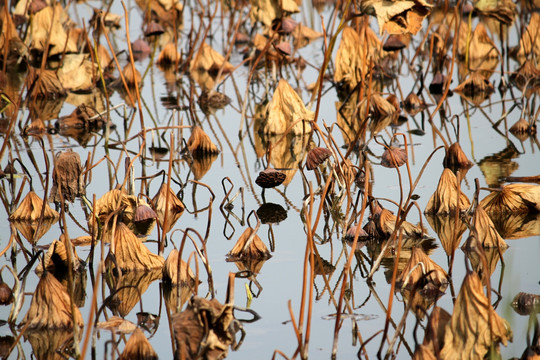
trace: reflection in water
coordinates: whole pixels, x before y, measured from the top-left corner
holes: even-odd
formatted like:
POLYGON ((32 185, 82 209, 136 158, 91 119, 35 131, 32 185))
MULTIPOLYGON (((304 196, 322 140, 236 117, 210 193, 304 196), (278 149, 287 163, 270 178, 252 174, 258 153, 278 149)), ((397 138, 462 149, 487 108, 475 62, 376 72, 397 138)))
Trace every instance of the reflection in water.
POLYGON ((478 162, 478 165, 483 173, 488 186, 496 188, 502 185, 503 181, 501 179, 509 176, 519 168, 518 163, 511 160, 517 158, 520 154, 510 141, 507 146, 507 147, 499 152, 489 156, 487 156, 478 162))

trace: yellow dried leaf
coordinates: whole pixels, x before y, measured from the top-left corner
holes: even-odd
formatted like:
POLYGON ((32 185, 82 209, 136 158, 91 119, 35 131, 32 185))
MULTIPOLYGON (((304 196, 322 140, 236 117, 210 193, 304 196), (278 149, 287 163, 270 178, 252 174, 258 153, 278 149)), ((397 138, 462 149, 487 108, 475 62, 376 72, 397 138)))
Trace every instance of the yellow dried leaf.
MULTIPOLYGON (((380 213, 374 216, 374 220, 380 233, 385 237, 390 236, 394 231, 396 223, 397 217, 390 211, 386 209, 382 209, 380 213)), ((420 225, 416 226, 409 222, 403 221, 400 228, 403 230, 403 236, 408 237, 422 237, 424 233, 424 229, 420 225)), ((398 232, 399 235, 399 229, 398 232)))
POLYGON ((454 91, 467 100, 478 106, 490 96, 494 91, 494 86, 479 72, 476 71, 471 73, 469 77, 455 88, 454 91))
POLYGON ((250 14, 252 21, 258 21, 269 27, 271 26, 273 21, 280 18, 287 13, 297 13, 300 11, 297 4, 292 0, 250 0, 251 5, 250 14))
POLYGON ((282 134, 289 131, 293 134, 298 135, 311 132, 311 122, 314 118, 314 113, 306 108, 301 98, 289 84, 286 80, 281 79, 274 93, 271 101, 268 105, 266 110, 267 114, 266 121, 261 130, 266 134, 282 134))
POLYGON ((136 325, 130 321, 117 316, 112 316, 104 322, 98 322, 96 328, 101 330, 105 330, 114 331, 123 334, 127 334, 131 333, 137 329, 137 325, 136 325))
POLYGON ((201 180, 210 169, 212 165, 218 156, 216 153, 209 153, 211 154, 206 154, 194 157, 192 162, 189 164, 190 168, 193 173, 195 180, 201 180))
POLYGON ((32 191, 30 191, 21 202, 17 208, 10 216, 10 221, 20 221, 35 222, 42 218, 42 211, 43 213, 43 219, 52 219, 56 220, 59 216, 58 212, 54 210, 37 195, 32 191))
POLYGON ((158 358, 157 354, 148 340, 141 329, 137 328, 130 337, 125 346, 124 351, 120 354, 119 359, 120 360, 142 359, 147 360, 157 360, 158 358))
POLYGON ((426 207, 425 212, 427 214, 452 214, 456 211, 463 211, 470 207, 470 202, 464 193, 460 191, 458 192, 458 182, 456 177, 452 171, 448 169, 444 169, 435 192, 431 197, 426 207))
POLYGON ((489 302, 483 291, 483 286, 478 275, 474 272, 470 272, 466 276, 464 280, 454 306, 454 311, 450 321, 446 327, 443 347, 440 354, 441 359, 448 360, 453 360, 470 359, 474 358, 481 359, 485 356, 492 345, 497 345, 502 342, 506 346, 508 340, 512 341, 512 332, 508 323, 497 314, 489 302))
POLYGON ((142 296, 153 281, 161 278, 162 272, 160 268, 146 271, 133 271, 121 274, 123 276, 107 276, 107 283, 112 292, 116 291, 113 300, 106 305, 122 317, 127 316, 131 311, 140 301, 142 296))
POLYGON ((426 281, 441 291, 445 289, 448 283, 447 278, 447 273, 427 255, 425 253, 420 247, 414 247, 410 258, 407 264, 395 280, 399 287, 409 286, 407 287, 412 288, 420 281, 426 281))
POLYGON ((379 30, 381 34, 386 30, 391 34, 406 34, 408 33, 415 34, 421 29, 423 20, 430 12, 432 5, 422 0, 414 1, 400 0, 402 1, 378 0, 363 0, 361 4, 361 8, 364 12, 375 15, 379 26, 379 30))
POLYGON ((208 135, 203 131, 201 127, 197 126, 193 126, 191 135, 187 142, 187 145, 190 152, 196 154, 209 154, 218 153, 219 151, 213 143, 208 135))
POLYGON ((475 211, 473 223, 474 228, 477 232, 478 239, 484 248, 495 248, 504 249, 508 247, 508 246, 504 240, 499 234, 495 228, 493 223, 486 212, 483 208, 482 205, 478 205, 475 211))
POLYGON ((448 256, 452 256, 455 251, 461 242, 462 236, 467 228, 466 225, 460 216, 426 214, 426 219, 437 235, 441 242, 443 248, 448 256))
POLYGON ((448 312, 441 308, 436 305, 429 317, 424 339, 423 344, 425 346, 435 353, 438 354, 444 345, 445 328, 451 318, 451 316, 448 312))
POLYGON ((267 259, 271 257, 269 250, 256 233, 254 228, 248 227, 239 238, 234 246, 231 250, 227 255, 230 260, 235 261, 245 259, 267 259))
POLYGON ((306 46, 315 40, 320 38, 324 35, 322 33, 314 30, 309 27, 305 26, 299 23, 295 28, 292 33, 293 41, 293 45, 295 49, 299 49, 306 46))
POLYGON ((473 231, 462 247, 462 248, 470 262, 472 268, 481 278, 484 285, 487 285, 496 268, 498 262, 508 247, 494 248, 485 248, 476 236, 476 235, 473 231))
POLYGON ((102 223, 104 223, 111 213, 122 207, 124 208, 121 214, 123 219, 126 223, 130 223, 133 221, 135 212, 137 207, 137 201, 136 197, 132 195, 128 195, 126 191, 122 190, 113 189, 104 194, 101 198, 97 200, 95 206, 96 214, 102 223))
POLYGON ((501 191, 494 191, 483 199, 480 203, 488 214, 505 213, 515 213, 540 212, 540 185, 528 184, 510 184, 502 187, 501 191))
MULTIPOLYGON (((468 39, 469 33, 469 27, 466 22, 462 22, 459 28, 458 49, 458 56, 461 58, 465 58, 468 50, 468 59, 472 60, 476 59, 485 60, 493 58, 499 58, 499 51, 493 41, 489 36, 484 25, 480 21, 478 24, 472 34, 470 39, 468 39), (467 43, 470 46, 467 48, 467 43)), ((470 66, 474 69, 477 67, 470 66)))
MULTIPOLYGON (((42 99, 46 101, 46 103, 42 105, 50 106, 47 100, 52 99, 58 99, 66 96, 66 91, 59 80, 55 71, 44 69, 43 70, 31 67, 29 67, 28 74, 25 80, 26 88, 30 91, 29 95, 34 99, 42 99)), ((46 113, 40 112, 39 117, 43 119, 49 118, 46 113)), ((52 118, 57 117, 58 110, 57 112, 53 112, 52 118)), ((33 105, 37 107, 38 103, 33 105)), ((61 101, 59 105, 61 108, 61 101)))
POLYGON ((185 208, 182 202, 167 184, 163 183, 157 193, 152 200, 153 207, 158 216, 160 226, 166 234, 171 229, 183 213, 185 208))
POLYGON ((75 306, 75 314, 72 315, 70 297, 60 282, 49 272, 44 272, 40 279, 35 291, 28 311, 21 324, 27 325, 29 329, 69 329, 73 328, 73 320, 74 318, 77 326, 83 326, 83 320, 79 309, 75 306))
POLYGON ((223 56, 206 43, 203 43, 200 50, 196 53, 190 63, 190 73, 200 86, 205 89, 213 89, 215 82, 220 82, 224 75, 228 74, 234 70, 234 67, 228 62, 227 62, 223 56), (221 71, 221 76, 218 80, 217 76, 221 71))
POLYGON ((517 239, 527 237, 540 236, 540 213, 534 214, 524 213, 526 214, 520 214, 492 213, 490 215, 495 227, 501 236, 506 239, 517 239))
POLYGON ((437 360, 437 359, 433 352, 428 346, 421 344, 416 349, 413 355, 412 359, 415 360, 437 360))
POLYGON ((97 66, 92 62, 87 54, 65 54, 63 58, 62 65, 58 72, 58 77, 64 88, 73 91, 87 91, 93 89, 95 86, 95 80, 94 76, 97 75, 97 66))
POLYGON ((517 56, 521 63, 527 59, 532 58, 536 58, 540 57, 540 36, 538 36, 540 29, 540 14, 536 12, 533 12, 530 19, 529 24, 523 32, 519 44, 519 49, 517 53, 517 56))
POLYGON ((475 9, 482 15, 494 18, 504 24, 509 25, 513 23, 516 13, 516 4, 511 0, 475 0, 474 5, 475 9))
MULTIPOLYGON (((70 266, 68 253, 64 243, 62 240, 53 240, 43 258, 43 262, 40 262, 36 268, 36 273, 41 274, 44 270, 51 271, 66 269, 70 266)), ((69 243, 72 247, 73 261, 73 271, 80 271, 81 261, 76 252, 75 247, 69 243)))
POLYGON ((81 162, 79 154, 70 150, 58 153, 55 157, 55 164, 52 175, 53 185, 49 197, 49 201, 60 203, 62 199, 65 201, 73 202, 76 197, 83 196, 85 195, 85 185, 83 179, 81 162))
POLYGON ((181 54, 178 52, 176 44, 171 42, 164 46, 158 57, 157 62, 158 65, 163 68, 167 68, 177 63, 181 58, 181 54))
POLYGON ((40 11, 33 16, 30 26, 30 39, 31 37, 30 49, 45 53, 45 47, 48 41, 49 45, 48 57, 66 52, 71 53, 77 52, 77 44, 70 38, 68 38, 67 33, 64 27, 63 22, 67 17, 61 4, 57 4, 55 7, 49 6, 40 11))
POLYGON ((22 220, 10 220, 12 224, 22 235, 28 241, 33 244, 37 243, 37 241, 47 233, 55 222, 58 221, 58 217, 53 219, 44 219, 39 225, 39 221, 30 222, 22 220))
POLYGON ((169 254, 164 264, 163 270, 163 274, 164 278, 169 279, 174 285, 179 283, 187 285, 193 284, 195 280, 195 276, 191 268, 187 264, 184 260, 178 258, 179 253, 177 249, 173 249, 169 254), (180 277, 177 276, 180 271, 180 277))
POLYGON ((117 223, 116 230, 111 240, 111 244, 107 261, 110 266, 117 266, 124 271, 132 271, 156 269, 162 269, 165 260, 160 256, 153 254, 146 247, 126 225, 122 223, 117 223), (111 255, 114 255, 115 261, 112 261, 111 255))

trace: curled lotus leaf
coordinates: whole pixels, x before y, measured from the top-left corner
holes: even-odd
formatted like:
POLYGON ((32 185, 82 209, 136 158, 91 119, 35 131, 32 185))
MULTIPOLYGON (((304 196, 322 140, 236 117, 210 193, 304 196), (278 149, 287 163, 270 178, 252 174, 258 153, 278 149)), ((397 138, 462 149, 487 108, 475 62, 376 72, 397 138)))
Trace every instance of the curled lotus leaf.
POLYGON ((15 211, 11 214, 10 219, 12 221, 23 221, 34 222, 39 221, 39 219, 43 217, 44 220, 48 219, 57 220, 59 216, 58 212, 54 210, 46 203, 34 192, 30 191, 21 202, 15 211))
POLYGON ((127 342, 125 347, 123 351, 120 355, 118 359, 121 360, 138 359, 153 360, 157 360, 158 358, 157 354, 148 340, 141 329, 136 328, 132 334, 127 342))
POLYGON ((195 276, 192 270, 185 261, 179 258, 179 253, 177 249, 173 249, 169 254, 164 264, 163 270, 163 274, 164 278, 169 279, 174 285, 179 283, 187 285, 193 284, 195 280, 195 276))
POLYGON ((423 251, 421 247, 414 247, 410 258, 407 264, 400 274, 396 279, 396 284, 400 284, 401 287, 413 287, 422 280, 429 284, 440 290, 445 288, 448 283, 446 271, 436 263, 423 251))
POLYGON ((133 333, 137 327, 134 323, 128 320, 122 318, 118 316, 112 316, 105 321, 97 323, 97 329, 104 330, 108 330, 123 334, 133 333))
POLYGON ((256 233, 256 230, 250 227, 248 227, 243 233, 229 253, 227 255, 230 260, 233 261, 248 259, 267 259, 271 257, 269 250, 256 233))
POLYGON ((483 199, 480 204, 482 205, 488 214, 505 213, 505 214, 535 212, 540 212, 540 185, 532 184, 511 184, 504 186, 499 190, 494 191, 483 199))
POLYGON ((480 204, 476 209, 474 216, 473 225, 476 231, 477 231, 477 235, 484 248, 495 248, 506 249, 508 246, 504 240, 500 235, 496 229, 492 221, 486 212, 480 204))
POLYGON ((425 214, 452 214, 458 211, 466 210, 471 205, 467 197, 458 187, 458 182, 457 178, 452 171, 446 168, 443 172, 441 176, 436 190, 429 200, 425 210, 425 214))

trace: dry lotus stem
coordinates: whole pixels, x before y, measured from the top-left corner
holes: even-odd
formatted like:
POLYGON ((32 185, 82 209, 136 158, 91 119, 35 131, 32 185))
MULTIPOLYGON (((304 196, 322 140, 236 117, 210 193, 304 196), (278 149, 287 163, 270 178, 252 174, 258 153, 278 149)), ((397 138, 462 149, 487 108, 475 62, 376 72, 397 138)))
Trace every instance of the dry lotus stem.
POLYGON ((137 328, 130 337, 126 344, 125 348, 119 357, 119 360, 142 359, 147 360, 157 360, 158 358, 157 354, 148 340, 141 329, 137 328))
POLYGON ((272 188, 277 186, 283 183, 286 179, 286 175, 282 172, 272 168, 268 168, 262 171, 261 171, 255 181, 256 184, 265 189, 268 188, 272 188))
POLYGON ((107 260, 110 265, 116 264, 124 271, 131 271, 157 269, 162 269, 165 260, 160 256, 151 253, 141 241, 129 229, 124 223, 117 223, 116 230, 111 242, 110 252, 107 260), (109 258, 111 254, 115 256, 115 263, 109 258))
POLYGON ((43 212, 43 219, 52 219, 56 220, 59 216, 58 212, 54 210, 37 195, 32 191, 30 191, 21 202, 15 211, 11 215, 9 220, 16 221, 26 221, 33 222, 38 221, 41 217, 43 212), (45 209, 43 210, 43 206, 45 209))
POLYGON ((331 151, 325 148, 319 147, 317 147, 310 150, 307 156, 306 163, 306 168, 309 170, 313 170, 323 163, 326 160, 332 155, 331 151))
POLYGON ((198 126, 194 126, 190 137, 187 142, 187 145, 190 152, 196 154, 211 154, 219 152, 216 146, 212 142, 207 134, 198 126))
POLYGON ((381 160, 381 165, 388 168, 395 168, 400 167, 406 163, 408 158, 406 150, 401 148, 393 147, 393 146, 386 149, 383 154, 381 160))
POLYGON ((26 315, 21 324, 27 325, 31 329, 69 329, 73 328, 73 317, 78 327, 84 325, 80 310, 75 306, 75 314, 71 313, 70 297, 60 282, 49 272, 43 273, 34 293, 30 307, 26 315))
POLYGON ((452 214, 456 211, 464 211, 470 207, 470 203, 465 194, 459 190, 458 194, 458 182, 456 177, 452 171, 448 169, 444 169, 435 192, 431 197, 426 207, 425 212, 427 214, 452 214))
POLYGON ((227 255, 230 259, 234 260, 247 259, 267 259, 271 257, 270 253, 268 249, 257 234, 255 233, 255 229, 248 227, 240 237, 234 246, 231 250, 227 255))
POLYGON ((172 249, 164 264, 163 270, 163 274, 164 278, 168 279, 174 284, 192 284, 195 280, 195 276, 191 268, 187 264, 187 263, 180 258, 180 264, 178 264, 178 257, 179 253, 177 249, 172 249), (180 270, 180 277, 177 275, 180 270))
POLYGON ((508 214, 515 213, 540 212, 540 185, 524 184, 510 184, 502 187, 501 191, 494 191, 482 200, 481 204, 488 214, 492 214, 503 213, 508 214))
POLYGON ((454 143, 446 150, 446 154, 443 161, 443 166, 446 168, 452 168, 450 169, 459 168, 469 168, 473 165, 468 159, 458 142, 454 143))
POLYGON ((57 154, 55 164, 52 175, 53 184, 49 198, 49 202, 55 202, 60 203, 62 198, 66 201, 73 202, 78 197, 86 195, 82 173, 82 169, 80 157, 78 153, 74 152, 70 149, 70 150, 57 154))

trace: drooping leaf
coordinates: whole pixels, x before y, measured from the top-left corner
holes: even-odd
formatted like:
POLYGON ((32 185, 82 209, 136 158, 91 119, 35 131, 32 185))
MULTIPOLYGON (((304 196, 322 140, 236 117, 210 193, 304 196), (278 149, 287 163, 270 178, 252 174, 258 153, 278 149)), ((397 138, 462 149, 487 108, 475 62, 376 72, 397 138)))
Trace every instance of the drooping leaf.
POLYGON ((227 255, 229 260, 234 261, 246 259, 267 259, 271 257, 269 250, 256 233, 254 228, 248 227, 243 233, 237 241, 235 245, 227 255))
POLYGON ((481 201, 481 205, 483 206, 487 213, 491 214, 502 213, 511 214, 533 212, 540 212, 540 185, 526 184, 519 184, 517 183, 504 186, 498 191, 493 191, 481 201))
POLYGON ((16 210, 11 214, 9 219, 12 221, 18 221, 35 222, 42 218, 45 219, 57 220, 59 218, 59 214, 54 210, 37 195, 34 191, 30 191, 20 203, 16 210))
POLYGON ((158 358, 157 354, 148 340, 141 329, 137 328, 132 334, 127 342, 125 347, 123 351, 120 355, 118 359, 121 360, 157 360, 158 358))
POLYGON ((423 20, 430 12, 432 5, 422 0, 416 0, 412 1, 404 0, 397 1, 383 0, 363 0, 361 3, 361 8, 365 13, 375 14, 379 26, 379 30, 381 34, 386 31, 390 34, 406 34, 408 33, 415 34, 421 29, 423 20))
POLYGON ((425 253, 420 247, 413 247, 411 256, 407 264, 395 280, 399 287, 407 287, 412 288, 421 281, 424 283, 419 286, 423 288, 427 285, 441 291, 445 289, 448 283, 447 274, 442 268, 430 258, 425 253))
POLYGON ((73 91, 90 91, 95 87, 97 72, 98 70, 94 63, 91 62, 89 54, 65 54, 63 58, 62 65, 58 72, 58 77, 64 88, 73 91))
POLYGON ((113 272, 112 276, 107 276, 107 283, 112 292, 116 292, 111 301, 107 302, 107 306, 116 314, 122 317, 127 316, 137 304, 141 301, 141 297, 147 290, 153 281, 160 279, 162 276, 162 271, 160 267, 155 269, 146 271, 132 271, 123 273, 122 276, 116 276, 113 272))
POLYGON ((44 53, 46 44, 49 44, 48 56, 58 55, 65 52, 70 53, 77 52, 77 45, 68 35, 63 23, 68 17, 60 3, 55 6, 48 6, 34 15, 30 27, 31 49, 39 52, 44 53))
POLYGON ((85 196, 86 192, 82 172, 82 168, 79 154, 70 150, 58 153, 56 156, 55 164, 52 175, 53 185, 49 197, 49 201, 60 203, 62 199, 65 201, 73 202, 76 197, 85 196))
POLYGON ((198 126, 192 127, 192 132, 190 137, 187 142, 187 145, 190 152, 196 154, 209 154, 218 153, 219 151, 216 146, 211 140, 209 136, 198 126))
POLYGON ((176 195, 168 185, 164 182, 157 193, 152 200, 153 207, 158 215, 159 223, 160 227, 166 232, 170 231, 173 226, 183 213, 185 208, 181 200, 176 195))
POLYGON ((464 211, 471 205, 465 194, 458 189, 458 180, 452 171, 448 169, 444 169, 435 192, 431 197, 426 207, 425 212, 427 214, 451 214, 457 211, 464 211))
POLYGON ((508 246, 504 240, 499 234, 495 228, 493 223, 486 212, 483 208, 482 205, 478 205, 475 211, 474 216, 473 225, 478 237, 480 242, 484 248, 495 248, 504 249, 508 247, 508 246))
POLYGON ((179 253, 177 249, 173 249, 169 254, 164 264, 163 270, 163 274, 164 278, 169 279, 171 283, 176 284, 180 283, 186 285, 193 284, 195 280, 195 276, 192 270, 188 265, 183 259, 179 259, 179 253))
POLYGON ((134 332, 138 328, 135 324, 130 321, 117 316, 112 316, 105 321, 97 323, 96 328, 100 330, 107 330, 112 331, 123 334, 129 334, 134 332))

